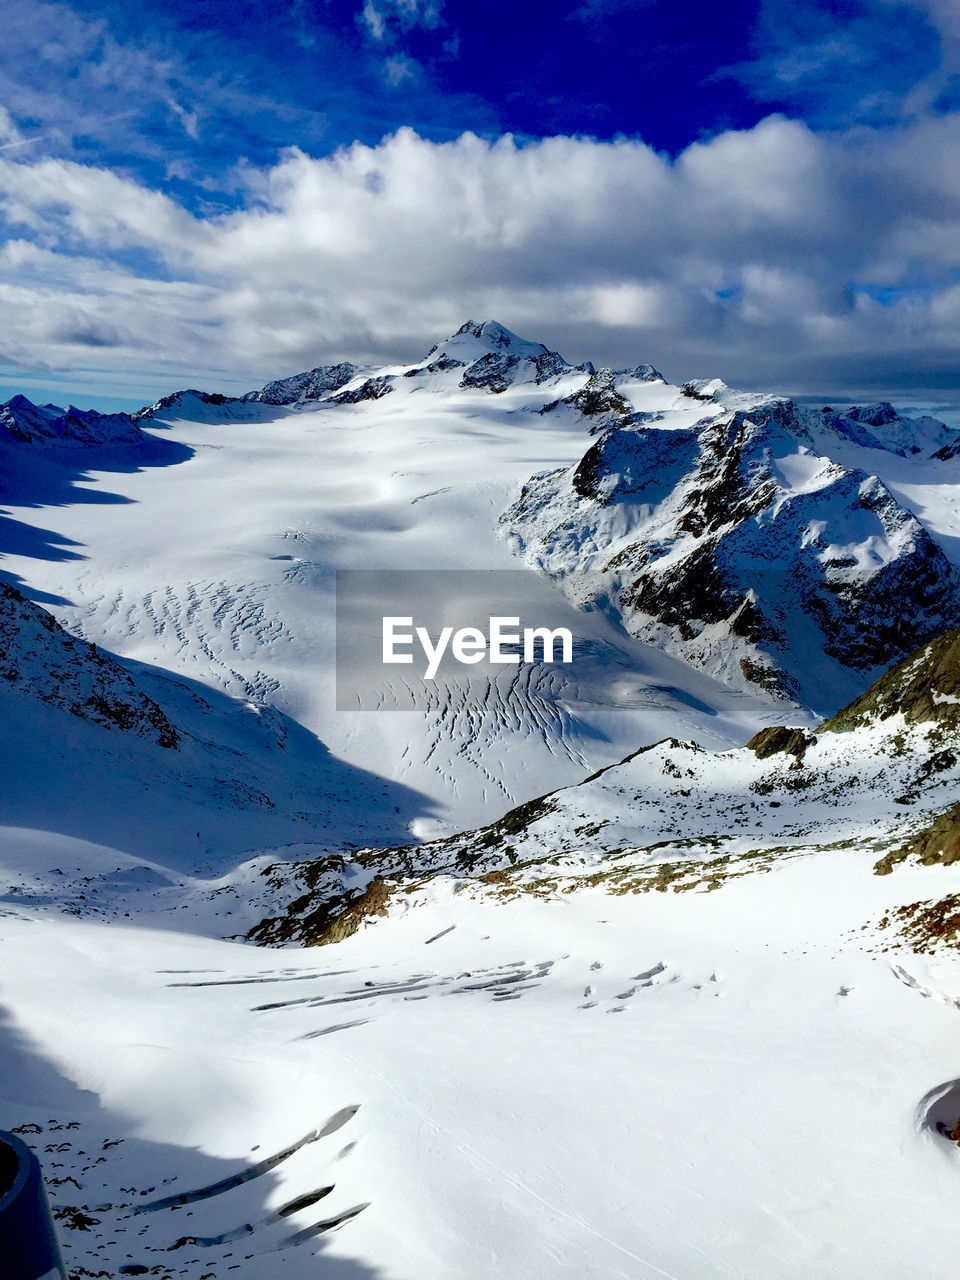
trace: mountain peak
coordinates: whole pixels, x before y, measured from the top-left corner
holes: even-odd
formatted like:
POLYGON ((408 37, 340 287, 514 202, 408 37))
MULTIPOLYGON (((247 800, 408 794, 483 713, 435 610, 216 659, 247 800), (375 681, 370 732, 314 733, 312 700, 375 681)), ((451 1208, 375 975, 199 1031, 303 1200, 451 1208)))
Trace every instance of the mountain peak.
POLYGON ((449 338, 433 347, 426 358, 431 361, 441 357, 458 360, 465 365, 487 354, 503 354, 518 358, 535 358, 550 354, 549 349, 542 344, 529 341, 517 335, 496 320, 489 319, 481 322, 468 320, 449 338))
POLYGON ((142 443, 143 437, 133 417, 126 413, 101 413, 95 410, 81 410, 72 405, 65 408, 51 404, 37 406, 24 395, 18 394, 0 406, 0 440, 57 446, 129 445, 142 443))
POLYGON ((489 343, 495 348, 506 349, 516 352, 518 348, 536 347, 538 354, 545 354, 548 349, 540 343, 532 343, 520 337, 496 320, 489 319, 481 322, 468 321, 452 336, 470 335, 489 343))

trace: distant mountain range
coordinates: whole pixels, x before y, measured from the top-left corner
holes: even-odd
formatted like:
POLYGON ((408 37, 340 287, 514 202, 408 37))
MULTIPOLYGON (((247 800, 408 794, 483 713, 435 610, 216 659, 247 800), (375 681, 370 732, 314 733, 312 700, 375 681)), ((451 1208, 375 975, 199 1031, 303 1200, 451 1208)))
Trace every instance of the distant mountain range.
POLYGON ((886 665, 960 619, 960 578, 928 520, 920 519, 904 496, 904 481, 951 486, 960 450, 960 433, 929 417, 905 418, 888 403, 813 410, 781 397, 733 392, 718 378, 671 385, 648 363, 624 371, 571 364, 560 355, 488 321, 468 322, 414 365, 363 369, 347 361, 281 379, 239 398, 199 391, 177 392, 134 414, 107 414, 33 404, 19 395, 0 408, 0 429, 12 445, 57 448, 132 446, 145 443, 144 429, 166 420, 267 421, 271 415, 357 407, 372 415, 387 396, 396 407, 415 390, 441 399, 448 410, 473 413, 471 397, 483 392, 502 401, 504 409, 581 425, 589 441, 575 465, 533 475, 502 515, 499 529, 522 562, 550 576, 577 604, 606 609, 635 635, 734 687, 752 687, 803 704, 848 697, 886 665))

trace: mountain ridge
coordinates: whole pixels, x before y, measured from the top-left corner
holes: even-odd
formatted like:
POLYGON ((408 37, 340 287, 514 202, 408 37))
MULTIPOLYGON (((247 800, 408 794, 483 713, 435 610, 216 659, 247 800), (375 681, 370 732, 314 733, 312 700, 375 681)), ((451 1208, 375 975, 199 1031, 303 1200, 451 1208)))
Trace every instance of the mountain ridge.
POLYGON ((12 466, 3 497, 16 519, 0 526, 14 576, 51 603, 62 621, 120 655, 146 659, 260 704, 282 706, 340 755, 425 790, 459 827, 611 761, 671 729, 711 747, 746 741, 757 725, 791 716, 810 723, 857 694, 882 668, 955 616, 958 536, 947 508, 922 505, 955 483, 956 461, 895 452, 915 421, 880 409, 831 416, 773 395, 733 391, 715 377, 673 385, 646 362, 621 371, 578 365, 493 323, 469 321, 415 364, 364 368, 344 363, 328 386, 298 374, 278 404, 194 390, 167 395, 135 418, 149 452, 70 451, 88 470, 45 465, 52 448, 9 442, 12 466), (355 566, 515 570, 527 565, 569 614, 580 656, 570 672, 531 667, 486 684, 447 682, 430 691, 415 742, 397 746, 394 721, 329 715, 333 681, 332 594, 336 569, 355 566), (869 448, 845 433, 848 420, 894 448, 869 448), (55 530, 42 527, 39 508, 58 511, 55 530))
POLYGON ((560 581, 573 593, 599 591, 632 634, 645 637, 722 678, 761 685, 775 695, 810 702, 812 688, 825 681, 843 697, 861 671, 868 676, 960 619, 960 575, 924 526, 876 475, 830 460, 825 434, 841 431, 821 415, 775 397, 760 397, 751 409, 712 386, 713 414, 699 418, 695 409, 673 425, 670 410, 656 414, 627 412, 612 400, 600 402, 601 433, 574 467, 533 477, 501 518, 503 533, 524 561, 560 581), (811 673, 810 650, 826 656, 811 673))
POLYGON ((864 846, 882 854, 874 873, 883 876, 912 857, 923 865, 948 864, 960 858, 960 699, 941 691, 958 680, 951 659, 960 647, 960 628, 954 628, 901 661, 852 703, 811 732, 787 726, 768 726, 743 747, 717 754, 671 737, 649 745, 575 783, 517 806, 489 825, 418 846, 357 851, 355 871, 348 882, 334 862, 278 864, 265 870, 275 890, 287 885, 286 911, 260 921, 249 934, 258 943, 326 945, 390 913, 400 900, 436 879, 459 882, 463 893, 507 899, 528 893, 548 898, 602 887, 613 893, 713 891, 733 880, 821 848, 864 846))

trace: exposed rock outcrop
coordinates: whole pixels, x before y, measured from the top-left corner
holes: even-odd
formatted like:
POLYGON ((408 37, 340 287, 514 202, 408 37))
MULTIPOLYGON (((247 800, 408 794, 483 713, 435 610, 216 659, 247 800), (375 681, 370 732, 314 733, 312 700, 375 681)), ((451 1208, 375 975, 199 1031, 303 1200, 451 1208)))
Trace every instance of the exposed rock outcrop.
POLYGON ((108 728, 130 733, 172 750, 179 746, 179 734, 158 704, 139 689, 134 679, 119 662, 90 643, 73 637, 48 613, 30 601, 11 585, 0 581, 0 679, 18 694, 54 705, 108 728))
POLYGON ((322 398, 342 388, 360 372, 359 367, 349 362, 341 362, 333 365, 321 366, 290 377, 269 382, 260 389, 246 393, 242 399, 276 405, 292 405, 322 398))
POLYGON ((831 460, 825 453, 823 417, 785 400, 762 398, 751 408, 729 407, 724 400, 743 401, 718 383, 688 384, 684 397, 705 403, 705 415, 691 425, 654 421, 623 411, 614 382, 596 375, 569 401, 606 411, 608 426, 574 467, 532 477, 501 521, 503 530, 527 562, 562 580, 575 599, 603 599, 620 614, 628 630, 735 684, 742 681, 816 705, 835 703, 923 642, 960 622, 960 575, 920 522, 875 475, 831 460))

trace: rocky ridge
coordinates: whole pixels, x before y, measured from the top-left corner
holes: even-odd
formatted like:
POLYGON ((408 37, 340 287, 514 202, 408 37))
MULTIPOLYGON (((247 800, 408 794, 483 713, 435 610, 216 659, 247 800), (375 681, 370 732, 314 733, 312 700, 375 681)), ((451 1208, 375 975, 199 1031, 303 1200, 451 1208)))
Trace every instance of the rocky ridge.
POLYGON ((252 401, 275 405, 292 405, 322 398, 339 390, 361 372, 360 367, 346 361, 333 365, 323 366, 286 378, 273 381, 258 389, 248 392, 241 398, 245 401, 252 401))
POLYGON ((823 704, 824 696, 839 701, 917 645, 960 621, 960 575, 925 528, 875 474, 834 461, 827 450, 845 436, 844 422, 775 397, 743 397, 715 381, 684 386, 675 409, 652 414, 632 410, 615 378, 592 376, 586 388, 566 400, 582 413, 599 416, 602 432, 574 467, 533 476, 501 520, 503 532, 523 560, 562 582, 573 598, 614 609, 627 630, 730 682, 756 684, 778 697, 823 704))
POLYGON ((119 662, 90 643, 71 636, 55 619, 9 584, 0 581, 0 678, 7 688, 26 698, 32 698, 66 710, 74 715, 112 729, 124 731, 168 749, 177 749, 181 736, 157 703, 139 688, 131 675, 119 662))
POLYGON ((361 850, 350 867, 342 859, 275 865, 264 870, 274 892, 286 884, 289 898, 285 912, 260 922, 250 936, 266 943, 334 941, 380 915, 401 899, 416 904, 418 889, 437 876, 452 879, 462 893, 510 898, 529 893, 546 898, 599 888, 609 893, 712 891, 743 875, 766 871, 788 859, 830 851, 869 851, 879 875, 910 859, 926 864, 957 860, 960 801, 960 718, 942 690, 955 678, 947 665, 960 643, 958 628, 901 662, 855 702, 811 732, 787 726, 766 727, 743 748, 714 754, 676 739, 663 740, 582 781, 515 808, 489 826, 446 839, 391 850, 361 850))
POLYGON ((82 410, 72 406, 65 408, 51 404, 38 406, 21 394, 0 405, 0 440, 17 445, 38 444, 77 448, 101 446, 130 446, 142 443, 144 438, 134 415, 124 413, 104 414, 94 410, 82 410))

